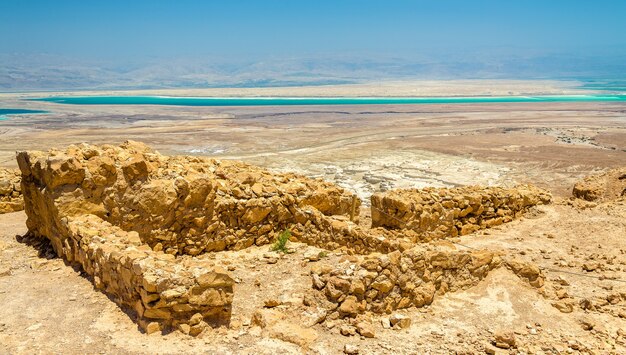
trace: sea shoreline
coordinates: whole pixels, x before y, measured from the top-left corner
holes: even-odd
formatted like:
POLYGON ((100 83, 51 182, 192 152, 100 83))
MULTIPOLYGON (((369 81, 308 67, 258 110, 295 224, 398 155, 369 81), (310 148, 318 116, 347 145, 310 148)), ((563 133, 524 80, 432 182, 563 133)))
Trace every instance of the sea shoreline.
POLYGON ((175 106, 205 106, 209 107, 236 106, 324 106, 347 105, 388 105, 392 104, 401 105, 446 104, 499 103, 566 102, 613 102, 626 101, 626 95, 544 95, 542 96, 468 96, 446 97, 185 97, 163 96, 63 96, 29 99, 31 101, 40 101, 60 104, 83 105, 152 105, 175 106))

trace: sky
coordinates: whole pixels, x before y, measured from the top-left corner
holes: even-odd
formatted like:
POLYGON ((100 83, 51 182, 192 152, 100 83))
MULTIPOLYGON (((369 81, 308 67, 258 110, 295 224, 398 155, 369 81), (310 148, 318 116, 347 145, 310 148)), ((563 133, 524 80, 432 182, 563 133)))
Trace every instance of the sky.
MULTIPOLYGON (((496 61, 505 66, 519 66, 521 61, 528 60, 528 66, 542 66, 541 61, 568 60, 573 72, 591 72, 596 69, 619 70, 626 54, 626 0, 541 0, 482 0, 393 1, 343 0, 287 1, 271 0, 257 1, 245 0, 211 1, 181 0, 174 1, 142 0, 127 1, 1 0, 0 5, 0 54, 18 68, 22 58, 44 55, 62 58, 72 63, 107 63, 108 67, 147 66, 159 61, 185 61, 209 58, 215 62, 228 63, 299 60, 298 71, 306 70, 307 65, 319 66, 319 58, 342 58, 342 63, 353 61, 356 65, 364 60, 391 62, 435 65, 443 73, 451 73, 461 61, 469 73, 477 66, 486 70, 497 71, 496 61)), ((202 71, 209 64, 205 62, 188 70, 202 71)), ((545 68, 546 76, 554 63, 545 68)))

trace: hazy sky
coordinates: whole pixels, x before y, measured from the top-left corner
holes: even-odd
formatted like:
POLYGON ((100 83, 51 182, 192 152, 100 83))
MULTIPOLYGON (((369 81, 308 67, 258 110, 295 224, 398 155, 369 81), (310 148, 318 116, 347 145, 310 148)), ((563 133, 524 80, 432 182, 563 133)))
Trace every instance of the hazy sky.
POLYGON ((123 1, 1 0, 0 8, 0 51, 7 53, 43 52, 63 55, 128 57, 139 56, 178 56, 212 54, 231 55, 278 55, 297 56, 324 53, 368 52, 395 55, 414 55, 424 51, 501 47, 518 47, 540 50, 576 51, 582 48, 595 48, 602 50, 626 49, 626 1, 539 0, 455 1, 451 0, 413 1, 344 1, 340 0, 282 1, 271 0, 255 1, 184 1, 129 0, 123 1))
POLYGON ((308 81, 307 77, 320 78, 320 82, 412 77, 579 77, 623 75, 626 71, 626 0, 435 0, 427 1, 309 0, 219 1, 97 0, 0 0, 0 88, 74 86, 85 87, 104 84, 127 85, 214 85, 259 82, 308 81))

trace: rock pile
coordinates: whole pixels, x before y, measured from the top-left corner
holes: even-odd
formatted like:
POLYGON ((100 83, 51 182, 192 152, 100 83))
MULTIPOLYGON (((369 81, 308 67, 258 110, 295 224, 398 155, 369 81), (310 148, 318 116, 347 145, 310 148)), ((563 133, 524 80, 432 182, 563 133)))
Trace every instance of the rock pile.
POLYGON ((24 205, 22 197, 20 181, 20 174, 19 170, 16 170, 0 168, 0 213, 6 213, 20 211, 24 209, 24 205))
POLYGON ((626 196, 626 167, 621 167, 601 174, 589 176, 578 182, 574 185, 572 193, 574 197, 588 201, 593 201, 614 200, 621 197, 626 196))
POLYGON ((431 304, 436 295, 467 288, 476 284, 486 276, 494 268, 505 266, 535 287, 541 287, 544 282, 544 276, 536 266, 515 260, 507 260, 497 253, 485 250, 467 251, 458 251, 452 244, 444 243, 438 245, 428 244, 421 244, 403 252, 397 251, 386 254, 373 253, 366 256, 359 256, 338 265, 322 265, 312 270, 313 287, 321 292, 328 300, 337 305, 338 317, 355 317, 366 310, 376 313, 390 313, 394 310, 411 307, 420 307, 431 304))
POLYGON ((372 226, 399 229, 406 229, 416 231, 421 241, 427 241, 469 234, 474 231, 499 225, 510 221, 519 216, 533 206, 550 203, 551 197, 548 192, 530 185, 519 185, 513 188, 471 186, 456 188, 436 188, 393 190, 375 194, 371 197, 372 207, 372 226))

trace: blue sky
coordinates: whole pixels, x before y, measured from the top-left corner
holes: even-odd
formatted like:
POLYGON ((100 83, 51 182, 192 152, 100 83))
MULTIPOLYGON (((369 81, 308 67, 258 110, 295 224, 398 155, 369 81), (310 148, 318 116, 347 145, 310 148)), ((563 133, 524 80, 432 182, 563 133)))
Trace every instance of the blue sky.
MULTIPOLYGON (((314 66, 329 77, 353 78, 370 75, 375 66, 379 76, 384 76, 390 70, 399 75, 418 73, 431 76, 509 76, 518 74, 540 76, 560 75, 565 76, 623 72, 626 65, 626 1, 622 0, 490 0, 374 1, 362 0, 260 1, 230 0, 226 1, 90 0, 73 1, 63 0, 1 0, 0 5, 0 55, 6 55, 4 61, 23 71, 28 59, 31 68, 44 60, 50 69, 52 61, 47 59, 36 62, 37 54, 53 55, 73 64, 83 63, 82 68, 94 66, 93 61, 106 62, 108 68, 117 71, 152 65, 158 61, 197 60, 192 64, 179 64, 175 69, 194 73, 206 71, 221 60, 221 67, 210 69, 222 73, 245 70, 245 80, 254 80, 253 70, 264 69, 257 76, 264 80, 285 68, 301 74, 314 66), (297 57, 298 65, 291 62, 272 69, 267 68, 267 60, 293 60, 297 57), (351 73, 344 75, 330 72, 330 67, 340 67, 351 73), (342 58, 339 66, 327 58, 342 58), (232 67, 238 62, 245 62, 247 67, 232 67), (208 59, 198 65, 197 58, 208 59)), ((164 61, 156 71, 164 73, 164 61)), ((0 60, 0 85, 2 85, 2 64, 0 60)))
POLYGON ((626 1, 578 1, 572 0, 512 1, 455 1, 451 0, 425 1, 344 1, 340 0, 290 1, 265 0, 261 1, 157 1, 153 0, 115 1, 53 1, 3 0, 0 5, 0 52, 43 52, 67 55, 96 56, 125 56, 150 55, 165 56, 214 54, 233 55, 307 55, 312 53, 385 52, 394 55, 409 55, 431 50, 462 50, 474 48, 517 47, 541 50, 575 51, 585 48, 608 50, 626 47, 626 1))

